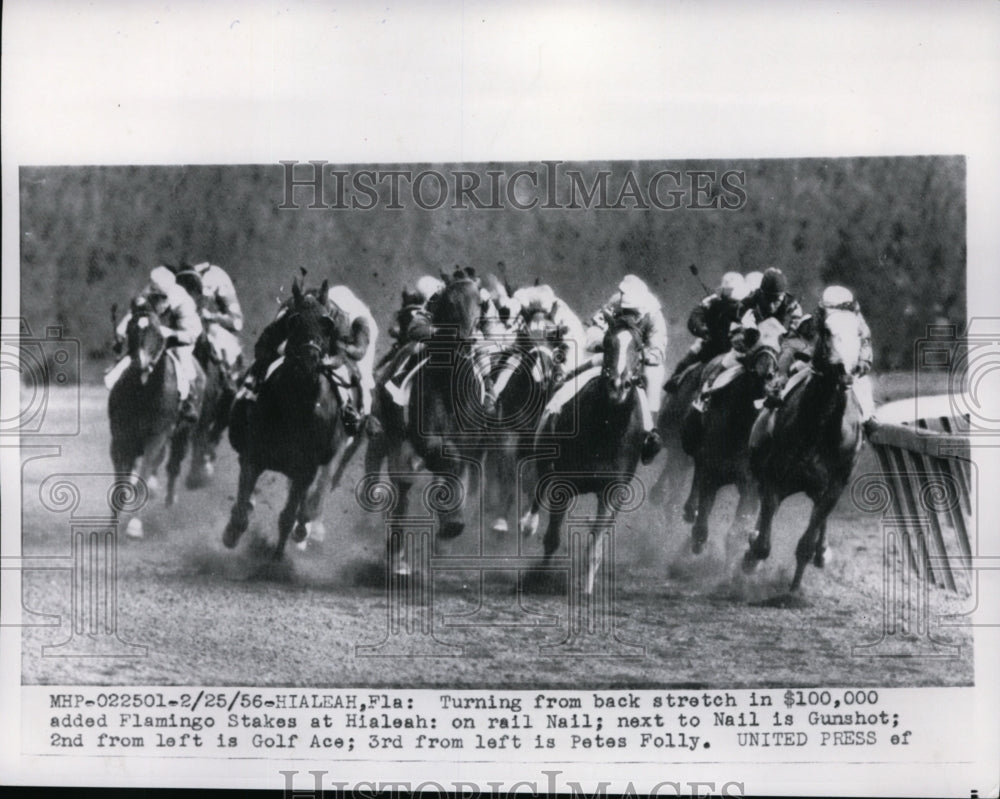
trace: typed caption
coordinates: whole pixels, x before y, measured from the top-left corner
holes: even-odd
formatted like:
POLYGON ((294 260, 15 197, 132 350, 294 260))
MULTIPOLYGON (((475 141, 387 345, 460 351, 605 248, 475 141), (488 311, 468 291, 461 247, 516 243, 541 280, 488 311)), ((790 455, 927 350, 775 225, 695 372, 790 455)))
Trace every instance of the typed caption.
MULTIPOLYGON (((786 761, 842 759, 846 750, 853 751, 852 759, 876 761, 912 760, 924 749, 947 747, 938 737, 933 714, 924 709, 937 703, 908 701, 909 689, 815 689, 612 691, 441 691, 195 688, 23 687, 23 752, 35 754, 68 753, 101 756, 246 756, 357 760, 392 758, 534 761, 545 762, 558 753, 561 760, 636 760, 654 762, 712 762, 741 752, 744 759, 786 761)), ((950 695, 946 702, 965 702, 970 694, 962 689, 932 689, 950 695)))

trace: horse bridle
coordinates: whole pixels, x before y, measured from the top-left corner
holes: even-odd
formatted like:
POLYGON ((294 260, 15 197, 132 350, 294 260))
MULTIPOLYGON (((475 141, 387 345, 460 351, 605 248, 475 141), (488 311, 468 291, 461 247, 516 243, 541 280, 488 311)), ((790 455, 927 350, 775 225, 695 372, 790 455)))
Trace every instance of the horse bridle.
MULTIPOLYGON (((148 371, 151 371, 163 356, 167 348, 167 339, 161 333, 160 338, 160 344, 154 355, 150 359, 148 371)), ((155 325, 159 328, 160 322, 159 314, 150 309, 136 315, 133 319, 134 323, 138 325, 138 319, 143 318, 148 320, 150 326, 155 325)))

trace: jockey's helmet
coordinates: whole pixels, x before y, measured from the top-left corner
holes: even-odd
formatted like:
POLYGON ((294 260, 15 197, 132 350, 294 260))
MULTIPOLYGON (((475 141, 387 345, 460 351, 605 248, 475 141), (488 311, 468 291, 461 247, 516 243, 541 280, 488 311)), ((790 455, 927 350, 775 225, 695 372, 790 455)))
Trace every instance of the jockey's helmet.
POLYGON ((827 287, 823 292, 820 303, 821 307, 831 310, 834 309, 853 310, 855 306, 855 299, 852 292, 845 287, 837 285, 833 285, 827 287))
POLYGON ((177 285, 175 274, 170 268, 164 265, 161 265, 154 268, 150 273, 150 278, 146 293, 149 296, 153 296, 168 297, 177 285))
POLYGON ((444 282, 438 278, 430 275, 424 275, 416 282, 416 293, 420 295, 424 303, 444 288, 444 282))
POLYGON ((744 277, 740 273, 732 271, 724 274, 722 278, 718 292, 721 296, 731 298, 738 301, 743 299, 747 295, 744 277))
POLYGON ((744 279, 746 291, 748 295, 760 287, 763 277, 763 273, 755 270, 746 274, 744 279))
POLYGON ((632 310, 644 313, 650 303, 650 293, 646 283, 640 278, 631 274, 625 276, 618 287, 621 293, 621 297, 619 305, 622 310, 632 310))
POLYGON ((787 285, 787 281, 781 270, 773 267, 767 269, 764 274, 760 285, 761 293, 767 298, 773 300, 779 298, 786 291, 787 285))

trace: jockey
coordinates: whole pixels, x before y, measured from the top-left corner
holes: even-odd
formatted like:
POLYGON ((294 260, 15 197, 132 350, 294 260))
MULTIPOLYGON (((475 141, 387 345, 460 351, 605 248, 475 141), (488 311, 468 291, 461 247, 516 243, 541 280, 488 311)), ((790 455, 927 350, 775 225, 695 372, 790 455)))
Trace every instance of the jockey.
MULTIPOLYGON (((203 329, 195 303, 186 290, 179 285, 173 271, 166 266, 161 265, 151 270, 149 284, 141 293, 160 317, 162 333, 168 346, 172 348, 176 359, 176 376, 181 403, 180 414, 183 419, 193 422, 197 421, 200 410, 200 402, 198 372, 193 354, 194 346, 203 329)), ((129 363, 127 357, 106 376, 106 385, 110 390, 129 363)), ((121 347, 132 313, 127 313, 119 323, 116 329, 117 336, 116 349, 121 347)))
POLYGON ((200 276, 202 289, 201 317, 212 351, 227 368, 228 374, 233 375, 240 369, 242 361, 242 349, 238 334, 242 331, 244 323, 243 314, 232 279, 222 267, 204 261, 189 268, 200 276))
MULTIPOLYGON (((377 328, 368 308, 345 286, 337 286, 329 289, 327 296, 327 315, 334 324, 335 333, 331 338, 329 351, 323 359, 327 367, 343 364, 359 372, 363 412, 367 415, 371 407, 371 389, 375 383, 371 373, 377 328)), ((287 338, 286 328, 291 299, 281 306, 273 321, 261 333, 254 347, 255 358, 248 371, 237 398, 255 401, 260 384, 265 378, 269 367, 279 356, 287 338)), ((361 420, 359 412, 346 399, 342 409, 344 425, 349 434, 353 434, 361 420)), ((370 424, 376 424, 373 418, 370 424)))
MULTIPOLYGON (((837 284, 826 287, 822 295, 816 317, 821 318, 828 313, 845 312, 855 314, 857 322, 857 333, 860 343, 858 362, 852 373, 853 379, 852 388, 861 410, 864 430, 869 436, 877 424, 876 411, 870 374, 873 360, 873 352, 870 329, 861 312, 859 304, 850 290, 837 284)), ((783 398, 797 385, 805 380, 810 372, 803 361, 799 361, 787 382, 779 381, 769 390, 764 402, 764 408, 771 409, 781 406, 783 398)), ((755 442, 769 432, 769 424, 761 423, 754 426, 753 436, 755 442)))
POLYGON ((676 391, 682 374, 693 364, 706 362, 730 349, 730 332, 732 323, 737 322, 740 303, 746 296, 744 277, 737 272, 727 272, 723 277, 718 290, 706 297, 692 311, 688 320, 688 329, 697 339, 677 365, 672 375, 663 388, 668 392, 676 391))
MULTIPOLYGON (((543 284, 517 289, 510 298, 507 307, 512 316, 509 326, 513 334, 530 332, 528 326, 533 315, 539 312, 543 314, 546 325, 551 328, 555 364, 553 382, 557 385, 562 382, 566 373, 575 370, 576 363, 586 348, 586 335, 582 324, 574 312, 556 296, 550 285, 543 284)), ((507 361, 496 376, 495 385, 504 386, 507 381, 506 372, 514 370, 513 361, 507 361)))
POLYGON ((766 318, 776 318, 788 332, 793 332, 803 317, 802 308, 793 295, 787 292, 787 281, 781 270, 773 267, 765 271, 759 288, 746 296, 740 305, 739 314, 739 328, 736 338, 738 342, 745 338, 741 335, 744 331, 756 328, 766 318))
POLYGON ((662 441, 654 424, 660 408, 661 389, 665 368, 664 363, 667 346, 667 329, 659 301, 651 292, 645 282, 634 275, 626 275, 619 285, 617 293, 594 316, 586 332, 588 350, 597 351, 602 344, 605 333, 613 321, 620 316, 634 319, 642 334, 644 347, 643 360, 645 383, 645 391, 640 393, 640 400, 643 407, 643 425, 646 434, 641 455, 643 463, 649 463, 662 447, 662 441))

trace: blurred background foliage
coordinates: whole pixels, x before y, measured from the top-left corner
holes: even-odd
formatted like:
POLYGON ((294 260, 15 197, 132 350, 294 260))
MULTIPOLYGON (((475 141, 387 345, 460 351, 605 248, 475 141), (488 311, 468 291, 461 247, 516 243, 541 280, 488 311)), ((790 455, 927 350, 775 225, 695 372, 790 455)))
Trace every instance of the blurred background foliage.
MULTIPOLYGON (((854 289, 872 328, 878 371, 912 369, 914 343, 931 323, 963 326, 966 311, 965 162, 963 157, 878 158, 586 163, 559 165, 558 197, 566 203, 567 170, 580 170, 588 187, 601 169, 608 171, 612 203, 630 170, 643 193, 657 170, 742 171, 746 203, 737 210, 674 209, 598 208, 499 210, 452 207, 454 198, 436 211, 417 207, 405 180, 401 185, 402 210, 389 209, 389 181, 380 184, 380 202, 370 210, 309 210, 310 190, 296 189, 297 210, 282 210, 285 171, 280 165, 214 166, 31 167, 20 173, 21 313, 35 331, 56 323, 81 342, 87 378, 95 378, 110 362, 110 305, 125 308, 157 263, 210 260, 226 268, 235 280, 247 318, 246 347, 273 315, 301 266, 309 271, 310 284, 326 278, 351 286, 371 307, 381 329, 379 351, 388 348, 387 329, 403 288, 425 273, 471 265, 482 273, 504 270, 515 285, 545 280, 584 318, 610 297, 621 276, 631 271, 643 277, 661 298, 671 330, 670 359, 676 361, 690 343, 685 317, 703 293, 687 267, 697 263, 704 281, 714 288, 724 271, 782 268, 807 311, 815 306, 823 286, 836 281, 854 289)), ((485 178, 478 195, 488 201, 486 170, 530 170, 539 174, 539 188, 529 194, 545 202, 545 166, 536 164, 406 165, 400 169, 474 170, 485 178)), ((424 196, 434 198, 437 186, 428 184, 424 196)), ((326 200, 334 200, 333 183, 329 180, 326 200)))

